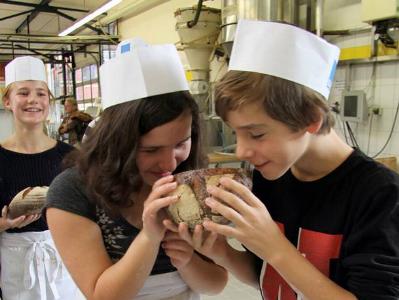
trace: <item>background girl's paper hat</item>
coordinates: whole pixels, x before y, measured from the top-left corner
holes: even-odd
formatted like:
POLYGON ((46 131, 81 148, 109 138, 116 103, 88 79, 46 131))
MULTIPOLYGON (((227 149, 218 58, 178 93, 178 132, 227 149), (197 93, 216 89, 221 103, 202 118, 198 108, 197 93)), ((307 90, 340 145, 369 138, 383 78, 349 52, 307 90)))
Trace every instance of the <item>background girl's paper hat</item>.
POLYGON ((111 106, 122 103, 151 96, 180 91, 189 90, 183 67, 175 46, 171 44, 157 45, 147 45, 140 39, 134 39, 121 42, 118 46, 116 57, 104 63, 100 68, 100 81, 102 97, 102 105, 104 109, 111 106))
POLYGON ((5 70, 5 85, 7 86, 14 82, 28 80, 38 80, 43 81, 47 83, 46 70, 43 61, 37 58, 30 56, 21 56, 23 57, 18 57, 14 59, 6 65, 5 70))
POLYGON ((327 99, 329 95, 339 57, 340 51, 338 47, 329 43, 323 39, 307 31, 292 25, 280 23, 248 20, 240 20, 237 28, 228 70, 248 71, 271 75, 292 81, 308 87, 320 93, 327 99))

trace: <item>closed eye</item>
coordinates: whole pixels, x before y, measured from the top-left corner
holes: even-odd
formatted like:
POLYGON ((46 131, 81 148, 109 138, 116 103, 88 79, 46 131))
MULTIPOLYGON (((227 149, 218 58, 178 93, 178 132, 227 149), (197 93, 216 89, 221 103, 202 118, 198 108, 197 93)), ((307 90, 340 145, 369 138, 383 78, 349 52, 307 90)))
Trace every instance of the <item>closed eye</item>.
POLYGON ((157 148, 144 148, 140 150, 143 152, 148 153, 154 153, 159 149, 157 148))
POLYGON ((258 139, 262 138, 265 134, 261 133, 263 134, 258 134, 254 135, 256 134, 251 134, 251 138, 254 139, 258 139))

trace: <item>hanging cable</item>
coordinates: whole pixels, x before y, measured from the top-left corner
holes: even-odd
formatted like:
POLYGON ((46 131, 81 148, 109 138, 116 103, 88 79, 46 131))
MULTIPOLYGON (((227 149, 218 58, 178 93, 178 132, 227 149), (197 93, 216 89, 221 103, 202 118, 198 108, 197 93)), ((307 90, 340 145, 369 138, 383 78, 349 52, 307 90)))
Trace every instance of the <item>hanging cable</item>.
POLYGON ((372 125, 373 121, 374 113, 371 113, 369 126, 368 137, 368 141, 366 154, 368 155, 369 154, 369 150, 371 138, 372 125))
POLYGON ((388 137, 384 145, 372 158, 375 158, 383 152, 390 141, 392 137, 393 132, 395 127, 398 115, 399 109, 399 100, 397 106, 396 110, 395 115, 391 129, 388 137))
POLYGON ((359 149, 360 149, 360 148, 357 142, 354 134, 352 130, 348 121, 345 122, 348 132, 349 136, 353 146, 359 149))

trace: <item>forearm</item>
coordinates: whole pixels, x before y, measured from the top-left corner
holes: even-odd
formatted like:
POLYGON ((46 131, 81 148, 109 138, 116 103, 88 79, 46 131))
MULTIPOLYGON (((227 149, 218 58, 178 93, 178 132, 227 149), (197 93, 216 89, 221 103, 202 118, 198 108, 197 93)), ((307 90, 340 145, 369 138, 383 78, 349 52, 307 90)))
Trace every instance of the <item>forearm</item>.
POLYGON ((254 256, 247 251, 240 251, 233 248, 229 246, 226 249, 225 256, 215 259, 215 263, 216 263, 222 266, 231 273, 239 280, 258 289, 259 287, 258 279, 256 274, 254 256))
POLYGON ((202 294, 212 295, 220 293, 224 288, 227 282, 228 275, 225 269, 218 265, 212 262, 205 260, 201 257, 198 254, 194 253, 192 258, 188 264, 184 267, 179 269, 178 270, 180 274, 183 279, 189 286, 192 290, 202 294))
POLYGON ((278 252, 270 257, 269 262, 274 268, 291 286, 297 293, 303 295, 305 299, 330 300, 338 299, 345 300, 352 300, 357 299, 354 295, 336 284, 317 269, 302 255, 297 250, 289 241, 285 239, 278 252))
POLYGON ((119 261, 103 272, 96 282, 93 295, 93 299, 130 299, 134 298, 143 286, 145 281, 149 276, 155 262, 159 248, 159 241, 158 243, 151 240, 141 232, 134 240, 126 253, 119 261))

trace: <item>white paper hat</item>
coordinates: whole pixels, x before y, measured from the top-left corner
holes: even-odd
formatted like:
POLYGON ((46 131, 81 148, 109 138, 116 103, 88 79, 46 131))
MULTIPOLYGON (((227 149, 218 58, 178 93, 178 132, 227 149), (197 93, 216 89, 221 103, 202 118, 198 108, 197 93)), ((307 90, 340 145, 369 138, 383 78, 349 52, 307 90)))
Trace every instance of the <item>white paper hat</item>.
POLYGON ((38 80, 43 81, 47 83, 46 72, 45 67, 43 61, 37 58, 30 56, 21 56, 23 57, 18 57, 13 60, 6 65, 5 70, 5 85, 7 86, 12 83, 17 81, 32 80, 38 80))
POLYGON ((104 109, 110 106, 126 102, 151 96, 180 91, 189 90, 183 67, 175 46, 171 44, 157 45, 147 45, 140 39, 134 39, 121 42, 118 46, 116 57, 104 63, 100 68, 100 81, 102 96, 102 105, 104 109))
POLYGON ((229 66, 229 70, 234 70, 255 72, 274 76, 289 80, 306 86, 320 93, 327 99, 330 91, 339 57, 339 48, 329 43, 323 39, 303 29, 287 24, 271 22, 248 20, 240 20, 236 32, 229 66))

